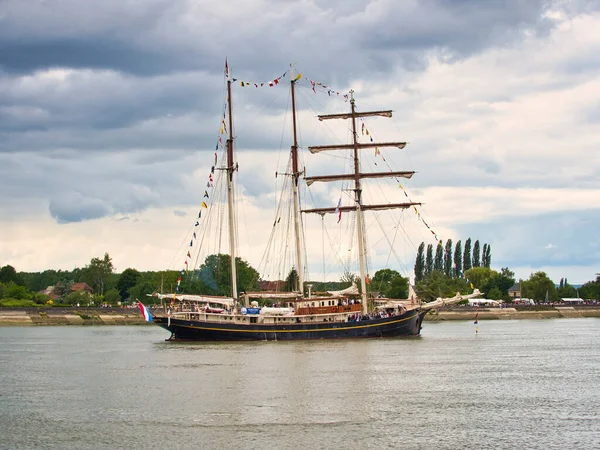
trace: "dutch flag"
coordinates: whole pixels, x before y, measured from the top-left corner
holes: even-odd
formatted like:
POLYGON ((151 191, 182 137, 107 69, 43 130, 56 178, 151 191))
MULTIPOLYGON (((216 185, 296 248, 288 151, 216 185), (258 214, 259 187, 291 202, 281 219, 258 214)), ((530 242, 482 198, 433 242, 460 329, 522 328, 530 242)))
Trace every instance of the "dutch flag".
POLYGON ((144 318, 147 322, 153 322, 153 319, 151 314, 148 308, 139 301, 138 300, 139 307, 144 318))

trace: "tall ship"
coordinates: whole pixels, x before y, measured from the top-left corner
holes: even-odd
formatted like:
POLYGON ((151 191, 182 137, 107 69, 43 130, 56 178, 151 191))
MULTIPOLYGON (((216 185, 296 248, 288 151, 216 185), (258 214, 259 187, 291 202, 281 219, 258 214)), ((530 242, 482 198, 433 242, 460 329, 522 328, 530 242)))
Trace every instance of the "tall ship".
MULTIPOLYGON (((379 178, 411 178, 415 172, 394 170, 371 172, 361 170, 361 151, 390 147, 403 149, 407 142, 359 142, 359 124, 364 135, 364 118, 373 117, 392 118, 392 110, 358 111, 352 90, 346 97, 350 108, 347 112, 317 116, 319 121, 341 120, 349 122, 350 142, 345 144, 313 146, 307 147, 311 154, 342 151, 350 152, 351 163, 349 173, 306 176, 305 169, 300 169, 296 104, 296 83, 303 78, 291 68, 289 74, 293 135, 286 175, 291 192, 290 228, 293 236, 295 283, 292 292, 268 291, 247 292, 238 290, 236 213, 234 183, 238 166, 235 160, 232 100, 232 83, 236 81, 225 64, 226 100, 222 116, 221 131, 227 136, 223 161, 217 169, 217 152, 207 187, 212 187, 214 170, 221 170, 226 186, 226 214, 219 214, 220 222, 227 222, 230 295, 226 297, 201 295, 178 292, 180 278, 177 283, 177 292, 170 294, 156 294, 164 306, 160 311, 151 315, 146 307, 140 303, 144 316, 171 333, 169 339, 178 340, 213 341, 298 340, 416 336, 420 334, 424 316, 434 308, 479 296, 479 292, 447 298, 439 298, 433 302, 421 304, 413 290, 407 299, 372 298, 368 289, 369 280, 367 259, 368 251, 364 216, 370 212, 416 207, 421 204, 410 201, 386 203, 366 203, 363 194, 363 180, 379 178), (344 214, 353 215, 353 226, 359 272, 354 283, 349 288, 312 294, 311 285, 305 281, 305 269, 303 215, 316 214, 323 216, 333 214, 340 216, 344 214), (337 206, 303 209, 300 200, 299 184, 329 183, 341 180, 347 182, 351 204, 342 207, 340 199, 337 206)), ((188 264, 187 259, 181 276, 187 274, 188 264)), ((273 82, 279 84, 281 77, 273 82)))

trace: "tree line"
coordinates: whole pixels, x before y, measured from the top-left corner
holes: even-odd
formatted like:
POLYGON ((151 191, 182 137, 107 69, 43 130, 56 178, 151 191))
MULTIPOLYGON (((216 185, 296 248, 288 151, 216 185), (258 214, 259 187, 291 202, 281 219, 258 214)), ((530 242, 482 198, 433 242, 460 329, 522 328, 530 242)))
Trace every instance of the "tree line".
POLYGON ((418 248, 414 269, 415 281, 420 282, 434 271, 442 272, 448 277, 454 278, 463 277, 464 273, 475 267, 491 268, 491 245, 484 243, 481 250, 479 240, 476 240, 472 247, 471 237, 465 241, 464 251, 463 252, 461 239, 458 241, 453 250, 453 244, 452 239, 448 239, 444 247, 441 240, 436 246, 435 255, 434 257, 433 244, 429 244, 425 251, 425 243, 422 241, 418 248))
MULTIPOLYGON (((209 255, 199 269, 189 272, 184 276, 178 271, 151 271, 141 272, 131 267, 120 273, 115 273, 111 258, 107 253, 102 257, 92 258, 87 266, 70 271, 50 270, 39 272, 17 272, 10 264, 0 268, 0 306, 37 306, 49 304, 64 305, 93 305, 127 303, 138 299, 150 304, 158 302, 157 298, 147 296, 159 292, 175 292, 180 277, 179 293, 214 295, 230 295, 230 269, 229 254, 209 255), (93 289, 91 294, 71 291, 74 283, 86 283, 93 289), (57 299, 50 302, 50 298, 39 292, 52 285, 57 299)), ((430 270, 425 269, 422 278, 416 282, 415 289, 418 297, 425 301, 471 291, 475 287, 481 290, 486 298, 510 300, 508 291, 515 283, 514 273, 507 268, 497 271, 487 267, 491 260, 491 247, 485 244, 478 260, 479 252, 467 251, 470 247, 470 239, 465 242, 465 251, 461 251, 460 240, 454 248, 447 242, 441 260, 436 250, 437 266, 433 263, 430 270), (454 263, 448 270, 448 259, 454 263)), ((563 277, 557 286, 544 272, 536 272, 520 283, 521 297, 542 301, 556 302, 563 298, 600 299, 600 275, 576 289, 563 277)), ((366 287, 371 295, 401 299, 408 298, 409 280, 395 270, 387 268, 376 271, 366 287)), ((249 264, 240 258, 236 258, 239 291, 260 291, 260 278, 258 272, 249 264)), ((358 281, 356 275, 346 271, 339 282, 312 282, 312 292, 316 294, 345 288, 358 281)), ((297 290, 297 274, 293 268, 278 288, 285 291, 297 290)), ((473 250, 479 245, 476 241, 473 250)))

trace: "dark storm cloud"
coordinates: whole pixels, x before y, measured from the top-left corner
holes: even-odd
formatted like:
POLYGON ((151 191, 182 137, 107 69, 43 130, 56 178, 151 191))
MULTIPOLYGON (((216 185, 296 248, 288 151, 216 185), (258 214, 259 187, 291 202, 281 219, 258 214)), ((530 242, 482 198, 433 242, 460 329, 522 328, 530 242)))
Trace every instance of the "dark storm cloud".
POLYGON ((326 63, 337 74, 343 68, 352 77, 357 57, 367 58, 368 64, 358 66, 360 71, 388 69, 400 60, 410 64, 422 60, 423 50, 444 49, 455 59, 493 45, 504 44, 527 29, 545 33, 552 25, 542 15, 553 3, 546 0, 451 1, 431 0, 407 3, 393 1, 363 2, 331 1, 318 3, 249 1, 217 7, 214 2, 145 1, 142 8, 132 8, 129 3, 113 0, 87 2, 76 0, 25 2, 14 0, 0 4, 0 63, 7 72, 26 73, 48 67, 103 68, 144 75, 206 69, 220 72, 223 57, 226 53, 241 67, 249 68, 253 74, 267 75, 263 67, 272 67, 274 63, 302 57, 317 64, 326 63), (347 58, 352 49, 354 58, 347 58))
MULTIPOLYGON (((199 166, 214 149, 223 98, 222 77, 224 57, 228 55, 234 76, 253 81, 267 81, 285 70, 290 60, 298 62, 299 69, 344 89, 353 77, 376 79, 393 68, 420 69, 429 55, 455 60, 494 46, 502 46, 521 37, 524 31, 546 33, 552 24, 543 18, 545 10, 554 5, 545 0, 470 1, 372 2, 355 1, 279 2, 252 0, 234 3, 149 0, 137 7, 126 1, 41 0, 37 1, 8 0, 0 4, 0 191, 12 198, 46 198, 51 215, 62 223, 92 219, 115 213, 125 214, 157 206, 198 201, 184 191, 195 187, 189 178, 191 169, 199 166)), ((281 124, 275 132, 271 119, 288 108, 287 93, 272 91, 259 101, 253 91, 235 90, 237 148, 266 150, 281 148, 281 124)), ((261 179, 251 186, 251 177, 243 174, 250 195, 258 195, 271 184, 261 179)), ((499 174, 493 160, 480 161, 481 177, 499 174)), ((468 179, 455 171, 451 179, 468 179)))

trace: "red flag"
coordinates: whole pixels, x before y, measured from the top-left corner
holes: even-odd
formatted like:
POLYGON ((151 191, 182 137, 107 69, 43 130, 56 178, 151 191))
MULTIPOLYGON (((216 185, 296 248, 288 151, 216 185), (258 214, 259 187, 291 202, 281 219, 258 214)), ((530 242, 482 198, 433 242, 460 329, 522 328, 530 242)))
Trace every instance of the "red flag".
POLYGON ((187 253, 187 257, 190 257, 191 259, 191 255, 189 251, 187 253))
POLYGON ((229 71, 227 58, 226 57, 225 68, 225 74, 228 79, 229 77, 229 71))

